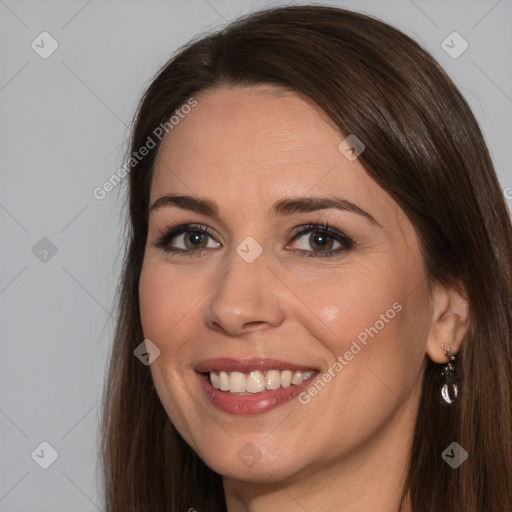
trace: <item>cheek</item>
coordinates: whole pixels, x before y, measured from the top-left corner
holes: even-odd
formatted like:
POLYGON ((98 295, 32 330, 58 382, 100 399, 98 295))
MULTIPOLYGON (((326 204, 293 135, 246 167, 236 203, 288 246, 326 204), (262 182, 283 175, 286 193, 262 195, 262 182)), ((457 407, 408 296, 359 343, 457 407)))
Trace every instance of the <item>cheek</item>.
POLYGON ((166 288, 162 280, 158 278, 157 272, 149 266, 144 264, 142 270, 139 285, 139 298, 141 322, 145 338, 151 339, 155 343, 159 338, 158 333, 162 332, 164 327, 163 324, 164 319, 163 312, 167 307, 165 304, 169 299, 166 295, 166 288))
MULTIPOLYGON (((400 315, 401 306, 400 301, 400 287, 390 272, 377 272, 368 269, 356 272, 353 268, 349 276, 340 273, 320 276, 315 280, 315 284, 307 283, 297 284, 294 290, 301 301, 300 312, 302 316, 302 323, 307 322, 307 327, 311 334, 325 345, 334 357, 341 355, 350 349, 354 340, 359 341, 360 345, 377 335, 391 330, 390 326, 400 315)), ((299 309, 296 314, 299 318, 299 309)))
POLYGON ((160 350, 160 355, 150 366, 153 381, 161 402, 176 428, 184 435, 188 437, 189 427, 186 417, 190 414, 191 403, 187 394, 183 395, 183 385, 173 385, 180 376, 181 368, 179 362, 185 359, 184 355, 187 345, 187 337, 183 333, 185 329, 190 329, 193 305, 197 303, 198 297, 197 286, 190 287, 190 277, 181 277, 169 272, 169 268, 151 261, 145 261, 142 270, 139 282, 139 297, 141 321, 144 337, 151 340, 160 350))
POLYGON ((142 326, 145 337, 150 339, 161 349, 166 340, 171 338, 190 312, 199 294, 196 286, 191 286, 190 279, 183 279, 176 276, 170 276, 168 271, 160 265, 149 262, 143 265, 139 285, 139 291, 140 313, 142 326))

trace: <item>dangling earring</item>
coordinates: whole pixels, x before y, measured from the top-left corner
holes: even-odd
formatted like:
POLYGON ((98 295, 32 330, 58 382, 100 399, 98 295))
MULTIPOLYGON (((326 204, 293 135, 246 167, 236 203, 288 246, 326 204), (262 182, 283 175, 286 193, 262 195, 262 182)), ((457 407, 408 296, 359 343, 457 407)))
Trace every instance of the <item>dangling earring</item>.
POLYGON ((448 363, 442 365, 441 374, 445 381, 441 389, 441 395, 444 401, 448 404, 452 404, 457 399, 459 390, 458 389, 458 382, 454 364, 455 356, 451 351, 451 346, 450 343, 447 350, 442 343, 442 348, 445 354, 448 359, 448 363))

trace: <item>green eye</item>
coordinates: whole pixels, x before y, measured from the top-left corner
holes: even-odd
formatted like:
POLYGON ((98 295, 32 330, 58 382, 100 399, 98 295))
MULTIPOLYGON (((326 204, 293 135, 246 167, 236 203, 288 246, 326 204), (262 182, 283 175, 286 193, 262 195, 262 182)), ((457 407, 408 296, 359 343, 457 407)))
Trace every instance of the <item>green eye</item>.
MULTIPOLYGON (((215 233, 209 227, 199 224, 186 224, 173 227, 163 233, 154 245, 163 250, 165 254, 197 256, 210 249, 217 249, 223 246, 216 239, 215 233), (180 246, 176 246, 177 242, 180 246)), ((353 240, 343 233, 325 224, 310 224, 302 226, 300 230, 293 235, 292 242, 297 240, 308 234, 310 235, 306 242, 313 250, 301 248, 296 251, 303 257, 330 257, 350 250, 355 244, 353 240), (337 248, 332 248, 337 244, 337 248)))

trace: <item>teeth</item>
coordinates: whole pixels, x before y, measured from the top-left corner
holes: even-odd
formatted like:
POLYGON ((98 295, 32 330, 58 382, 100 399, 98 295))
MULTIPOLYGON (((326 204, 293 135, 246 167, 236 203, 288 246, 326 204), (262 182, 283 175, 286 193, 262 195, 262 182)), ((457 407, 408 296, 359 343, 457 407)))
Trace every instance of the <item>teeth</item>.
POLYGON ((246 392, 246 380, 245 375, 241 373, 236 371, 230 372, 229 383, 229 390, 234 393, 246 392))
POLYGON ((229 376, 227 372, 221 371, 219 375, 219 389, 223 391, 228 391, 229 389, 230 381, 229 376))
POLYGON ((219 389, 220 387, 220 376, 213 372, 210 372, 210 377, 212 385, 214 388, 219 389))
MULTIPOLYGON (((257 393, 263 391, 265 388, 265 378, 260 371, 255 371, 250 373, 246 379, 245 390, 250 393, 257 393)), ((215 372, 210 372, 210 376, 215 375, 215 372)), ((213 379, 212 384, 213 386, 213 379)))
POLYGON ((281 372, 281 385, 283 388, 287 388, 291 386, 293 372, 289 370, 285 370, 281 372))
POLYGON ((301 371, 298 371, 293 374, 291 383, 295 385, 300 385, 303 381, 303 375, 301 371))
POLYGON ((311 378, 317 372, 313 371, 299 371, 281 370, 272 369, 265 372, 255 371, 249 373, 248 375, 237 371, 229 372, 224 371, 216 372, 210 371, 209 374, 211 383, 214 388, 233 393, 253 394, 262 392, 266 390, 274 390, 281 387, 287 388, 293 385, 300 385, 306 380, 311 378))
POLYGON ((266 387, 266 389, 271 390, 277 389, 282 386, 281 385, 281 376, 279 370, 268 370, 265 377, 266 387))

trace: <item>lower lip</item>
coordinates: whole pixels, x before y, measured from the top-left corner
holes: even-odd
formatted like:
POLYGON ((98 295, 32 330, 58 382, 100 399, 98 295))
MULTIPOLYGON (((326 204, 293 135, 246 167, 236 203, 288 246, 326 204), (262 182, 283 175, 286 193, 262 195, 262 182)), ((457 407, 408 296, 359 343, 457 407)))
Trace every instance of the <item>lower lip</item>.
POLYGON ((308 387, 316 379, 317 375, 312 377, 300 385, 293 385, 287 388, 279 388, 275 390, 268 390, 256 394, 240 395, 234 394, 216 389, 212 386, 207 375, 200 373, 195 373, 198 377, 203 390, 213 405, 222 411, 227 413, 241 415, 247 415, 264 413, 276 408, 287 403, 297 396, 308 387))

